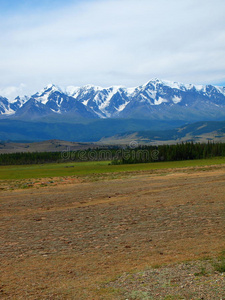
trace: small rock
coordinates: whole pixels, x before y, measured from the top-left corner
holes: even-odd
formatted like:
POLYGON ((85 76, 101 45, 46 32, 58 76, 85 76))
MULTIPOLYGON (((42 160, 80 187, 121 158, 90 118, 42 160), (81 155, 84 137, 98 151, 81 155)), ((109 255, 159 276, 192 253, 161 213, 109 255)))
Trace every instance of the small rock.
POLYGON ((131 246, 127 245, 126 244, 125 248, 131 248, 131 246))

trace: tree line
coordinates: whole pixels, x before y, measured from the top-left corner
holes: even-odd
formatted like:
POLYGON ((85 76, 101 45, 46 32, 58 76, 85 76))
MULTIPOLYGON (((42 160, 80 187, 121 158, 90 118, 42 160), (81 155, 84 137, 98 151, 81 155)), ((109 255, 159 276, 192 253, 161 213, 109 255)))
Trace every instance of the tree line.
POLYGON ((55 163, 70 162, 77 161, 75 162, 88 161, 95 161, 112 160, 116 156, 116 152, 119 147, 102 147, 102 148, 82 150, 71 151, 53 152, 23 152, 4 154, 0 154, 0 165, 15 165, 36 164, 55 163))
POLYGON ((32 152, 22 153, 0 154, 0 165, 10 165, 33 164, 56 163, 77 161, 111 161, 111 164, 127 164, 144 163, 160 161, 176 161, 185 160, 202 159, 225 156, 225 143, 216 143, 212 142, 204 143, 199 143, 188 142, 174 145, 146 146, 139 146, 134 149, 129 147, 124 148, 118 147, 108 147, 93 149, 59 152, 32 152))
POLYGON ((174 145, 144 146, 140 146, 134 149, 127 149, 126 153, 119 157, 115 157, 112 162, 112 164, 125 164, 146 163, 160 161, 180 161, 184 160, 205 159, 209 158, 225 156, 225 143, 216 143, 212 142, 204 143, 199 143, 188 142, 174 145))

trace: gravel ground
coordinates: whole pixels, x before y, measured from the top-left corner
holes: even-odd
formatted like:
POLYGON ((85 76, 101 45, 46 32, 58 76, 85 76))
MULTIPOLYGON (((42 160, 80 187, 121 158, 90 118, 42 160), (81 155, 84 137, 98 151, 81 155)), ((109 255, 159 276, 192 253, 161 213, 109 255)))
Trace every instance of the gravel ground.
POLYGON ((212 260, 203 260, 188 262, 160 267, 151 268, 142 272, 134 273, 125 273, 115 281, 108 284, 107 287, 112 288, 116 291, 119 291, 121 296, 116 299, 124 299, 128 300, 135 299, 169 299, 202 299, 206 300, 219 299, 225 299, 225 273, 217 271, 217 266, 222 264, 225 265, 224 261, 214 259, 212 260))

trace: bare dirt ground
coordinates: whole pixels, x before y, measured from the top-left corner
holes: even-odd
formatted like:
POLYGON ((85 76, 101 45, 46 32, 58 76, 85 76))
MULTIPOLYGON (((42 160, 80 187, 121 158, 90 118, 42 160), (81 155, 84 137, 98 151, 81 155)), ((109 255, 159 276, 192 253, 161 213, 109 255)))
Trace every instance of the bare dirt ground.
POLYGON ((212 271, 212 265, 206 260, 204 266, 194 260, 206 257, 217 257, 220 252, 225 249, 225 167, 188 172, 184 171, 151 174, 145 172, 124 178, 111 180, 101 180, 94 182, 75 182, 39 188, 4 190, 0 191, 0 223, 1 227, 0 238, 0 255, 1 265, 0 298, 5 299, 225 299, 225 281, 224 274, 212 271), (187 259, 191 261, 188 268, 184 267, 184 263, 187 259), (204 286, 211 286, 206 296, 204 286), (202 287, 197 290, 195 284, 202 287), (165 263, 165 267, 157 267, 165 263), (193 275, 199 272, 201 276, 193 275), (193 280, 200 277, 200 281, 193 280))
POLYGON ((95 145, 91 143, 83 143, 71 142, 59 140, 46 140, 48 141, 36 142, 25 143, 7 142, 0 142, 0 154, 8 153, 29 152, 59 152, 68 150, 73 151, 91 148, 95 148, 99 145, 95 145))

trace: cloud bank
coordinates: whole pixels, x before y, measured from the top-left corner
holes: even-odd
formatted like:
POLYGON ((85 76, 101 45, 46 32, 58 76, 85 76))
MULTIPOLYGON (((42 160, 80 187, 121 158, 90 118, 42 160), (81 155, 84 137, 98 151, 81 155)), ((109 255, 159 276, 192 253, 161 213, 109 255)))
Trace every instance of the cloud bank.
POLYGON ((149 0, 115 0, 65 1, 63 5, 54 6, 54 1, 52 0, 47 6, 34 7, 30 6, 25 10, 17 10, 10 14, 1 11, 0 30, 1 37, 0 48, 0 92, 13 86, 24 92, 31 93, 49 83, 54 83, 62 86, 73 85, 80 86, 88 83, 105 86, 120 84, 127 86, 135 86, 143 83, 155 77, 187 83, 206 84, 225 84, 225 24, 224 19, 225 1, 221 0, 200 0, 196 1, 192 0, 181 1, 173 0, 168 1, 164 0, 155 1, 149 0), (21 83, 26 85, 21 90, 21 83))

